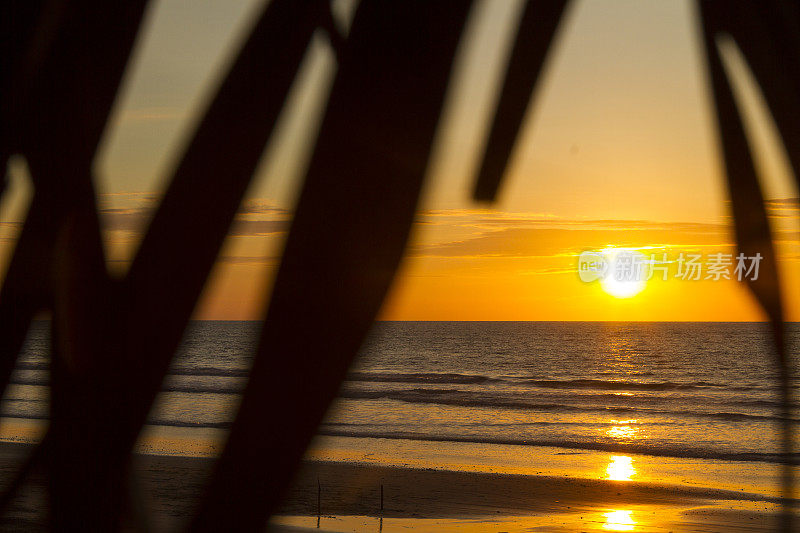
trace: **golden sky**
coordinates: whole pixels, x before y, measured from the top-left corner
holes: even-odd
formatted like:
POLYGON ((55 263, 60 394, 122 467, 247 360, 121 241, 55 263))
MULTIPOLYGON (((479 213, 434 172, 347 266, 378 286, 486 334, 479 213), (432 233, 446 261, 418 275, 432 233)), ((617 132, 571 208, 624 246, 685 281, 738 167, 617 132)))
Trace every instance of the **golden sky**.
MULTIPOLYGON (((693 7, 688 0, 669 2, 634 0, 584 0, 573 3, 549 58, 497 205, 475 205, 468 195, 521 1, 478 1, 459 52, 428 175, 428 182, 409 253, 381 316, 390 320, 759 320, 761 316, 744 288, 734 281, 650 281, 639 295, 621 300, 603 291, 597 283, 582 284, 575 269, 579 252, 613 246, 675 255, 680 252, 733 253, 733 242, 693 7)), ((203 1, 157 0, 152 5, 94 168, 103 217, 110 268, 123 273, 164 187, 164 180, 226 64, 261 5, 258 0, 203 1)), ((258 319, 288 226, 298 183, 305 168, 336 65, 325 40, 313 41, 280 121, 279 130, 266 149, 255 180, 228 239, 196 316, 211 319, 258 319)), ((800 294, 800 253, 797 194, 772 127, 734 46, 722 42, 726 65, 736 81, 778 241, 785 294, 800 294)), ((22 163, 12 166, 12 191, 2 206, 1 261, 7 258, 29 192, 22 163)), ((345 24, 354 2, 337 2, 337 14, 345 24)), ((789 320, 800 320, 800 301, 787 301, 789 320)))

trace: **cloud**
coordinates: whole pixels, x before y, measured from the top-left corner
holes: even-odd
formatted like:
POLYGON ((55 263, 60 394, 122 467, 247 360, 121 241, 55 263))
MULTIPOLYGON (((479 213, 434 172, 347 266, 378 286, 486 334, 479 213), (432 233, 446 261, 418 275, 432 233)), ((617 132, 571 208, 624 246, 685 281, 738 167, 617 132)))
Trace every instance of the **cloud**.
MULTIPOLYGON (((422 240, 410 248, 410 255, 425 257, 460 258, 480 258, 503 257, 507 258, 573 256, 583 250, 608 246, 695 251, 736 247, 730 216, 723 217, 720 222, 671 222, 637 219, 566 218, 546 213, 507 212, 484 209, 454 209, 450 210, 431 210, 420 212, 417 218, 419 226, 436 229, 435 233, 428 230, 422 232, 422 240), (424 241, 439 236, 439 242, 424 241)), ((797 219, 800 214, 800 198, 781 198, 766 201, 765 205, 773 222, 773 237, 777 244, 800 246, 800 234, 789 219, 797 219)), ((781 258, 786 259, 784 247, 781 258)))
POLYGON ((776 199, 765 200, 765 206, 769 209, 782 209, 800 210, 800 198, 792 197, 788 198, 776 199))
POLYGON ((545 216, 508 213, 496 213, 481 211, 471 213, 461 210, 455 213, 437 212, 424 214, 443 227, 448 225, 482 230, 455 239, 437 243, 422 243, 412 247, 412 255, 432 257, 534 257, 567 255, 571 256, 585 249, 600 248, 610 245, 640 248, 673 248, 679 243, 686 248, 703 248, 711 246, 730 246, 730 230, 727 225, 715 223, 667 222, 643 220, 593 219, 568 219, 549 215, 545 216))
MULTIPOLYGON (((571 256, 585 249, 601 248, 608 245, 693 250, 733 247, 731 224, 721 223, 671 222, 639 220, 565 218, 547 213, 506 212, 487 209, 424 210, 418 214, 415 223, 420 226, 437 228, 440 242, 423 241, 409 247, 409 255, 421 257, 462 258, 510 258, 571 256)), ((157 196, 149 193, 117 193, 101 197, 101 202, 122 204, 100 210, 104 230, 128 233, 128 237, 138 235, 144 231, 157 206, 157 196)), ((291 221, 291 211, 262 198, 250 198, 243 203, 229 231, 232 237, 253 237, 282 234, 288 231, 291 221)), ((784 198, 765 201, 770 217, 787 217, 800 212, 800 198, 784 198)), ((800 244, 800 236, 796 229, 775 228, 775 242, 792 245, 800 244)), ((265 262, 267 258, 236 258, 220 258, 228 263, 265 262)), ((421 237, 430 239, 433 234, 423 232, 421 237)))
MULTIPOLYGON (((775 219, 800 219, 800 198, 794 197, 782 198, 764 200, 764 205, 769 217, 775 219)), ((724 204, 730 209, 731 202, 727 199, 724 204)), ((728 220, 732 219, 731 214, 727 214, 723 217, 728 220)))
MULTIPOLYGON (((145 231, 150 220, 155 213, 157 206, 156 196, 142 193, 117 193, 113 195, 106 195, 100 200, 134 204, 130 207, 104 207, 99 210, 102 229, 109 231, 125 232, 132 234, 141 234, 145 231)), ((291 218, 291 212, 262 199, 250 199, 245 201, 237 213, 229 231, 230 236, 258 236, 282 233, 288 230, 291 218)))
POLYGON ((111 231, 122 231, 134 233, 139 233, 145 228, 152 215, 153 209, 140 207, 138 208, 105 208, 100 210, 100 218, 101 226, 104 230, 111 231))
POLYGON ((775 219, 791 219, 796 220, 800 219, 800 198, 785 198, 781 199, 765 200, 765 205, 769 217, 775 219))
POLYGON ((287 209, 278 206, 266 199, 254 198, 245 200, 239 208, 238 215, 242 216, 255 215, 263 215, 267 214, 287 217, 291 217, 291 211, 287 209))
POLYGON ((236 219, 233 223, 229 231, 229 235, 234 236, 256 236, 280 233, 288 231, 290 224, 290 220, 246 220, 236 219))
POLYGON ((666 222, 646 220, 614 219, 564 218, 553 214, 541 213, 520 213, 483 210, 453 209, 455 210, 433 210, 420 212, 416 222, 422 225, 435 225, 495 230, 499 227, 561 228, 621 229, 636 231, 659 229, 690 232, 713 233, 726 230, 727 225, 720 223, 666 222))
POLYGON ((219 256, 216 261, 234 265, 245 265, 249 264, 256 265, 277 265, 280 260, 280 256, 219 256))

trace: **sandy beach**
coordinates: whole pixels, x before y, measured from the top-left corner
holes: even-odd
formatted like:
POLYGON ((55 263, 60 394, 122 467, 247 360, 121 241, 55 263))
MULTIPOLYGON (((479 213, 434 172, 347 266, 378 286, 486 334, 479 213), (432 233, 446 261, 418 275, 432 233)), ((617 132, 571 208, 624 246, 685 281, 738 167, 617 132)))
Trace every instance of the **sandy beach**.
POLYGON ((432 469, 386 467, 324 462, 305 463, 280 513, 298 517, 312 515, 311 519, 273 519, 274 523, 301 525, 316 527, 317 478, 321 489, 321 528, 332 531, 401 530, 416 527, 422 530, 435 526, 437 530, 450 531, 608 530, 627 531, 768 531, 774 530, 776 506, 774 498, 745 492, 636 482, 584 479, 550 476, 447 471, 432 469), (380 511, 380 486, 384 490, 384 509, 380 511), (384 519, 376 523, 375 516, 384 519))
MULTIPOLYGON (((553 476, 443 470, 432 468, 385 466, 363 463, 310 460, 304 463, 277 516, 270 521, 271 531, 291 531, 310 528, 328 531, 397 531, 410 529, 448 531, 735 531, 773 531, 778 507, 776 497, 751 492, 653 483, 553 476), (321 516, 317 516, 318 485, 321 516), (381 511, 381 485, 384 498, 381 511)), ((170 456, 136 455, 135 470, 143 503, 153 511, 156 531, 177 529, 190 517, 213 463, 209 458, 170 456)), ((45 526, 42 510, 44 492, 42 472, 35 472, 31 481, 14 501, 8 518, 0 525, 4 531, 42 530, 45 526)), ((30 446, 6 444, 0 448, 0 462, 3 480, 8 480, 30 446)))

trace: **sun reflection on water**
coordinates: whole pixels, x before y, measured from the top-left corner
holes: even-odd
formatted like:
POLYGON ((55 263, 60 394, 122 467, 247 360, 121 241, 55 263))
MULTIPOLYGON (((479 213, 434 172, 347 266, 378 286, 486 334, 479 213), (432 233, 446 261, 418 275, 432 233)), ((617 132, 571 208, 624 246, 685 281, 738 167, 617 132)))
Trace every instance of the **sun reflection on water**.
POLYGON ((615 531, 633 531, 636 524, 632 517, 632 511, 628 510, 613 510, 604 514, 606 521, 603 527, 603 529, 615 531))
POLYGON ((640 427, 638 428, 639 420, 635 419, 627 419, 625 420, 610 420, 611 427, 604 430, 605 436, 609 437, 618 441, 631 441, 643 438, 640 427))
POLYGON ((613 438, 630 440, 635 438, 637 434, 637 429, 631 426, 614 426, 606 431, 606 435, 613 438))
POLYGON ((607 479, 619 481, 629 481, 636 471, 632 464, 633 462, 632 458, 627 456, 611 456, 610 461, 606 469, 607 479))

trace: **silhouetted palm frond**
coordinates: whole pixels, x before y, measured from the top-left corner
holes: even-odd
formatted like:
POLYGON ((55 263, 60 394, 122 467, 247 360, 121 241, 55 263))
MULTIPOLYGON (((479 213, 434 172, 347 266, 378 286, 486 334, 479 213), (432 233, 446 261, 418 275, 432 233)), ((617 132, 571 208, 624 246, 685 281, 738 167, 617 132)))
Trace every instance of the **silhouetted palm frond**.
POLYGON ((509 62, 498 105, 474 190, 474 199, 484 201, 494 201, 506 170, 524 118, 545 61, 566 5, 566 0, 548 0, 536 2, 526 2, 509 62))
MULTIPOLYGON (((701 4, 703 35, 727 181, 731 202, 738 253, 750 257, 760 254, 763 266, 756 280, 746 280, 753 294, 769 318, 773 332, 776 362, 779 372, 781 436, 784 459, 782 479, 783 491, 787 506, 782 515, 781 528, 785 531, 792 531, 792 514, 788 507, 794 485, 792 464, 793 434, 791 419, 791 368, 786 346, 783 312, 776 257, 762 192, 745 132, 729 81, 726 76, 715 38, 730 31, 742 49, 750 52, 750 60, 761 86, 768 87, 774 107, 781 95, 781 89, 790 84, 792 72, 797 72, 800 48, 782 57, 788 69, 781 75, 772 68, 777 58, 766 53, 770 48, 774 50, 787 41, 800 37, 796 26, 798 19, 789 18, 783 27, 773 27, 774 36, 768 36, 762 16, 769 13, 776 16, 789 5, 779 1, 760 5, 737 1, 725 4, 705 0, 701 4)), ((792 103, 778 109, 781 117, 777 124, 783 124, 782 133, 789 133, 790 129, 800 127, 800 114, 795 114, 792 121, 782 114, 797 108, 800 101, 795 93, 792 103)), ((800 145, 795 144, 800 138, 788 140, 792 163, 799 161, 800 145)))
POLYGON ((451 63, 470 3, 434 4, 361 2, 339 62, 339 68, 314 154, 300 197, 277 276, 252 373, 237 418, 208 496, 192 529, 212 532, 233 520, 234 527, 249 529, 263 522, 275 506, 379 310, 405 249, 446 89, 451 63))

